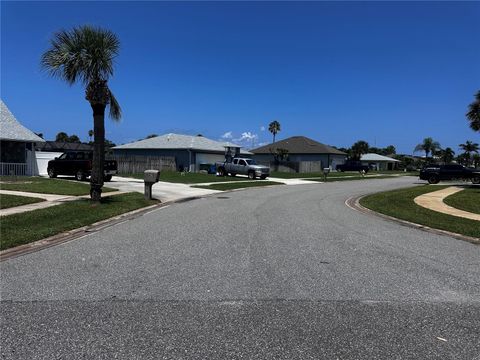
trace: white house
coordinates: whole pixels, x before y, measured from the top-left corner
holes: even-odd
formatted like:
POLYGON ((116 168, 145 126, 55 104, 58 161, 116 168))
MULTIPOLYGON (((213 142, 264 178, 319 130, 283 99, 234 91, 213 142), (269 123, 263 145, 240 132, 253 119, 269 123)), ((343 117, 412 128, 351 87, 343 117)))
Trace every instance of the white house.
POLYGON ((400 161, 396 159, 374 153, 368 153, 361 156, 360 161, 365 165, 376 168, 376 170, 394 170, 400 161))

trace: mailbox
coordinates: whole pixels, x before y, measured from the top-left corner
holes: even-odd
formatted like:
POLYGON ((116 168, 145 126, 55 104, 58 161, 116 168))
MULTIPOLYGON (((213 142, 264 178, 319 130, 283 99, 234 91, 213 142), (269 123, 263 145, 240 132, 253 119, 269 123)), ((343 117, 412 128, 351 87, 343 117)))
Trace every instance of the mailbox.
POLYGON ((324 180, 327 181, 327 177, 330 172, 330 168, 329 167, 327 168, 323 168, 324 180))
POLYGON ((159 181, 160 171, 156 170, 148 170, 144 171, 144 179, 145 183, 155 183, 159 181))
POLYGON ((144 195, 147 200, 151 200, 152 198, 152 188, 153 184, 159 181, 160 171, 156 170, 147 170, 145 171, 144 172, 144 195))

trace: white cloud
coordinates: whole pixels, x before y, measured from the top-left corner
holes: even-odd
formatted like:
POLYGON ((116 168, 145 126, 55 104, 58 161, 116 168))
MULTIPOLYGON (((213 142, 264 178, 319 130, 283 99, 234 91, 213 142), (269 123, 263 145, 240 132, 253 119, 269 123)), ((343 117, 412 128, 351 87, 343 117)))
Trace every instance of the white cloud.
POLYGON ((248 131, 249 132, 244 132, 242 133, 240 138, 236 139, 233 140, 235 141, 241 142, 244 141, 250 141, 258 139, 258 135, 248 131))
POLYGON ((229 131, 225 133, 220 137, 223 139, 232 139, 233 135, 232 136, 232 131, 229 131))
POLYGON ((266 130, 265 126, 261 126, 260 128, 260 132, 261 130, 262 132, 266 130))

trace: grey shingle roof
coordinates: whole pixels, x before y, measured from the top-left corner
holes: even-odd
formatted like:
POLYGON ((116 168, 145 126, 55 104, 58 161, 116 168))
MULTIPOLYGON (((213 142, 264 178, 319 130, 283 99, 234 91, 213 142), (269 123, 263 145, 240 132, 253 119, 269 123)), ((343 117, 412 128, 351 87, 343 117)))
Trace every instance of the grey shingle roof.
POLYGON ((0 119, 0 139, 3 140, 21 141, 30 142, 44 142, 44 140, 28 129, 22 125, 17 120, 7 107, 1 99, 0 101, 1 108, 0 119))
POLYGON ((329 154, 346 155, 345 153, 332 147, 318 142, 303 136, 294 136, 289 138, 251 150, 255 154, 270 154, 278 149, 284 149, 288 150, 289 154, 329 154))
MULTIPOLYGON (((241 147, 231 143, 212 140, 202 136, 197 136, 185 135, 169 133, 167 134, 114 147, 112 149, 184 149, 200 151, 225 153, 225 146, 234 146, 241 147)), ((250 154, 246 151, 240 151, 244 154, 250 154)))

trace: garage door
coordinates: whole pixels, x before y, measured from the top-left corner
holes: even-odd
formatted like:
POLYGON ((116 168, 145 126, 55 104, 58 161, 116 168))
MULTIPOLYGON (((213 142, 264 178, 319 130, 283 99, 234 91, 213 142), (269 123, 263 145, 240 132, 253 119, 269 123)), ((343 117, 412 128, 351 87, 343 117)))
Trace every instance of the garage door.
POLYGON ((223 154, 215 154, 197 153, 196 156, 196 169, 198 169, 200 164, 215 164, 213 163, 224 161, 225 157, 223 154))

